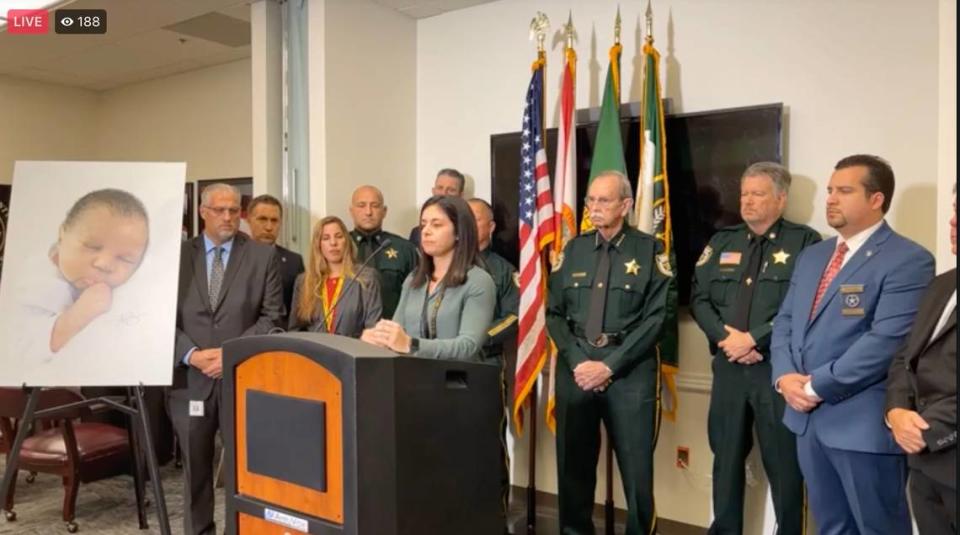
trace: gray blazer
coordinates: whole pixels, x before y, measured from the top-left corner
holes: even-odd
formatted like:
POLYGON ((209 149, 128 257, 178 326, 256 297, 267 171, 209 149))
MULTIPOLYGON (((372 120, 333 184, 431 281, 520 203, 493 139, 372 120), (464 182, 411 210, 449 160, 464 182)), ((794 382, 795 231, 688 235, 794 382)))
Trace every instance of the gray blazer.
MULTIPOLYGON (((380 287, 377 277, 373 276, 362 276, 357 279, 349 277, 344 280, 344 288, 339 301, 335 304, 334 323, 334 334, 358 338, 364 329, 373 327, 381 317, 382 311, 380 287)), ((294 286, 291 310, 289 314, 288 331, 327 332, 323 314, 322 303, 318 302, 309 322, 304 321, 297 317, 296 310, 303 287, 304 274, 297 276, 294 286)))
MULTIPOLYGON (((445 289, 437 314, 435 339, 422 339, 422 333, 426 331, 422 322, 424 303, 427 298, 427 284, 419 288, 412 288, 413 275, 408 276, 404 283, 399 302, 393 320, 401 325, 409 336, 420 339, 419 348, 413 355, 419 357, 474 361, 482 360, 482 349, 487 337, 487 331, 493 319, 496 297, 496 289, 493 279, 485 270, 474 265, 468 272, 464 285, 445 289)), ((429 298, 427 305, 428 316, 432 316, 432 305, 441 292, 439 286, 429 298)))
POLYGON ((203 235, 183 243, 181 248, 173 379, 172 395, 182 392, 194 400, 207 399, 213 390, 214 381, 195 368, 182 364, 182 358, 191 348, 206 349, 220 347, 228 339, 249 335, 267 334, 273 329, 281 326, 284 307, 282 300, 282 287, 273 247, 255 242, 240 234, 235 237, 227 264, 219 300, 212 310, 208 299, 208 280, 203 235))

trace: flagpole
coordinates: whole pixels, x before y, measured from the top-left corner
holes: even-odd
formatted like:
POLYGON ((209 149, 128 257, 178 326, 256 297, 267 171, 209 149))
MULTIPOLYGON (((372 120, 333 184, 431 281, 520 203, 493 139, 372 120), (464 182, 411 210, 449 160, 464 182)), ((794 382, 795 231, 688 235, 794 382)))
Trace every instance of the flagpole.
MULTIPOLYGON (((536 531, 536 497, 537 489, 536 485, 537 437, 538 387, 539 377, 532 382, 531 394, 528 398, 530 413, 528 461, 528 483, 526 491, 527 519, 527 533, 532 535, 536 531)), ((544 44, 549 25, 549 18, 543 13, 538 11, 530 26, 531 36, 536 38, 537 44, 537 59, 532 66, 532 70, 541 70, 541 79, 545 83, 541 83, 540 116, 540 130, 544 149, 546 149, 545 109, 546 83, 546 57, 544 44)), ((540 251, 542 266, 546 266, 547 253, 540 251)), ((548 270, 542 269, 541 273, 548 273, 548 270)))
MULTIPOLYGON (((613 455, 611 437, 607 428, 606 437, 606 448, 605 453, 606 461, 605 504, 604 502, 605 524, 605 535, 614 535, 615 515, 615 511, 613 497, 613 475, 612 471, 613 461, 613 455)), ((614 28, 614 37, 615 45, 620 45, 621 27, 622 23, 619 4, 618 5, 614 28)), ((620 88, 616 87, 618 105, 620 100, 619 96, 620 92, 620 88)))

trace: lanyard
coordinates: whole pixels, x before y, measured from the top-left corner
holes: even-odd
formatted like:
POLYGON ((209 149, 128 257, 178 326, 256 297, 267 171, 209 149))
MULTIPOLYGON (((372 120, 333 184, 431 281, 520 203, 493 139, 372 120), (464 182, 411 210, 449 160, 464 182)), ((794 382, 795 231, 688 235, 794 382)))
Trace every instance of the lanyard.
POLYGON ((329 293, 329 286, 327 283, 330 279, 324 280, 323 291, 321 292, 324 318, 328 318, 325 326, 327 333, 333 333, 334 315, 330 313, 331 306, 337 303, 342 289, 345 277, 337 277, 337 280, 332 297, 329 293))
POLYGON ((428 304, 430 300, 429 283, 425 288, 425 296, 422 309, 421 326, 421 338, 430 339, 435 339, 437 335, 437 320, 439 309, 443 300, 446 288, 444 284, 440 282, 440 288, 439 293, 434 301, 428 314, 428 304))

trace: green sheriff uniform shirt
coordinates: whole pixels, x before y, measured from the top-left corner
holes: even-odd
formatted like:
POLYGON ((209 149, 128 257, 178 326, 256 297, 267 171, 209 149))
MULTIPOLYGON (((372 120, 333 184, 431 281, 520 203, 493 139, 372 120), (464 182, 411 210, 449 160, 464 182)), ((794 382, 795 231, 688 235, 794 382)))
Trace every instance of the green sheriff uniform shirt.
POLYGON ((484 348, 485 358, 502 358, 504 342, 517 333, 517 319, 519 300, 517 272, 513 265, 503 257, 494 252, 489 247, 480 253, 488 272, 493 279, 496 287, 497 297, 493 322, 487 334, 489 338, 484 348))
MULTIPOLYGON (((723 325, 732 325, 736 311, 738 292, 743 283, 749 260, 750 240, 754 234, 745 223, 721 229, 712 237, 696 264, 691 293, 691 313, 708 338, 711 354, 717 354, 717 343, 728 337, 723 325)), ((773 321, 787 292, 795 262, 802 249, 821 240, 820 234, 806 225, 796 224, 780 218, 765 232, 760 270, 752 298, 749 314, 749 332, 757 345, 757 351, 768 359, 773 321)))
POLYGON ((418 257, 417 248, 407 240, 395 234, 381 230, 371 233, 366 233, 355 228, 350 232, 358 251, 358 262, 363 262, 385 239, 390 238, 390 244, 371 261, 370 267, 375 268, 379 275, 383 313, 383 318, 392 319, 398 304, 404 280, 416 268, 418 257))
POLYGON ((564 249, 562 261, 555 265, 549 279, 549 295, 546 320, 549 332, 559 349, 559 354, 570 370, 586 360, 601 360, 612 370, 614 380, 628 374, 635 365, 647 358, 655 358, 655 345, 660 337, 666 312, 668 286, 673 276, 668 258, 661 252, 659 243, 651 236, 626 225, 610 242, 610 268, 602 332, 615 335, 619 342, 600 348, 591 347, 582 336, 589 313, 589 306, 599 250, 603 238, 595 230, 572 239, 564 249))

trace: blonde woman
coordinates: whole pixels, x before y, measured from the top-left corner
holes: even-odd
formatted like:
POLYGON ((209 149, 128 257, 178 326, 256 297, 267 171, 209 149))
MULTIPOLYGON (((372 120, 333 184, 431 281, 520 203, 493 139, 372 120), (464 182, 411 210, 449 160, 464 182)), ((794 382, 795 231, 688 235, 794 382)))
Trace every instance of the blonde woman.
POLYGON ((357 278, 355 272, 356 249, 342 220, 334 216, 329 216, 320 220, 314 227, 308 261, 305 271, 295 281, 288 331, 328 332, 358 338, 365 328, 373 327, 381 317, 382 311, 379 283, 374 272, 367 271, 357 278))

